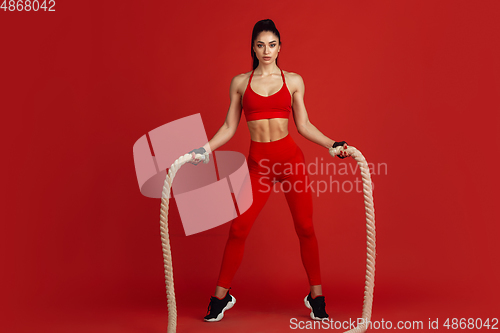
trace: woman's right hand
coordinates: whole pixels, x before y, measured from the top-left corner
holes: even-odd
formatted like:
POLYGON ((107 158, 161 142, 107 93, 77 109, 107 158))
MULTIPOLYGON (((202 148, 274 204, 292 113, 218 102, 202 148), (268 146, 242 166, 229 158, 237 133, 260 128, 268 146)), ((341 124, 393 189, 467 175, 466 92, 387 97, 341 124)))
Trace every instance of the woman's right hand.
POLYGON ((205 154, 206 151, 205 148, 201 147, 202 148, 195 149, 187 153, 190 154, 191 154, 193 158, 190 162, 191 163, 195 165, 196 165, 202 161, 201 159, 195 159, 195 154, 201 154, 201 155, 205 154))

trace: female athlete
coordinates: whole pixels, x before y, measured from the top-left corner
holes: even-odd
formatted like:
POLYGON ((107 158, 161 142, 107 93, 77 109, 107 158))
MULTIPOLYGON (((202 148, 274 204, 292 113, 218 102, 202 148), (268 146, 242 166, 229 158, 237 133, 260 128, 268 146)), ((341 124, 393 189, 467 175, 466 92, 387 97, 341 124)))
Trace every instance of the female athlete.
MULTIPOLYGON (((280 35, 273 21, 267 18, 256 23, 252 31, 251 50, 253 61, 253 71, 237 75, 232 80, 230 86, 230 106, 224 123, 210 141, 201 148, 188 152, 194 154, 210 153, 228 142, 235 134, 243 109, 251 137, 249 154, 247 159, 250 175, 253 197, 253 202, 250 208, 232 221, 222 260, 222 263, 214 295, 210 300, 205 321, 219 321, 224 317, 224 312, 234 306, 236 299, 229 292, 232 280, 242 260, 245 242, 253 224, 266 202, 275 182, 289 182, 285 188, 291 188, 285 194, 287 202, 292 214, 295 230, 299 239, 302 262, 309 281, 310 292, 304 299, 305 304, 310 310, 311 319, 320 320, 327 318, 325 298, 322 294, 318 245, 313 225, 312 216, 313 211, 311 191, 306 187, 309 182, 302 151, 296 144, 288 132, 289 115, 293 112, 293 116, 298 132, 307 139, 327 149, 331 147, 342 146, 347 150, 347 142, 336 142, 323 134, 309 121, 303 99, 305 90, 304 82, 299 74, 283 70, 278 67, 277 59, 281 48, 280 35)), ((344 158, 350 155, 344 150, 337 156, 344 158)), ((201 160, 193 160, 192 164, 197 164, 201 160)))

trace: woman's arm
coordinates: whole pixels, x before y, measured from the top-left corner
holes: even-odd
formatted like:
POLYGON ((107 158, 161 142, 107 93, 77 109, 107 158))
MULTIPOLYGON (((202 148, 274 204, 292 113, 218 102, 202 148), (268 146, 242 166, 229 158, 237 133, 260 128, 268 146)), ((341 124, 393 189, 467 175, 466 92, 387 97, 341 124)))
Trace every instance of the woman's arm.
POLYGON ((293 106, 294 118, 297 129, 300 134, 309 140, 322 146, 326 148, 332 147, 335 141, 329 138, 319 131, 309 120, 307 112, 305 106, 304 102, 305 86, 302 77, 298 74, 295 73, 293 76, 294 86, 298 88, 293 95, 293 106))
POLYGON ((238 87, 244 78, 244 74, 241 74, 234 77, 231 82, 230 89, 230 106, 224 123, 210 141, 206 143, 203 147, 209 154, 229 141, 234 135, 237 129, 241 116, 241 95, 238 91, 238 87))

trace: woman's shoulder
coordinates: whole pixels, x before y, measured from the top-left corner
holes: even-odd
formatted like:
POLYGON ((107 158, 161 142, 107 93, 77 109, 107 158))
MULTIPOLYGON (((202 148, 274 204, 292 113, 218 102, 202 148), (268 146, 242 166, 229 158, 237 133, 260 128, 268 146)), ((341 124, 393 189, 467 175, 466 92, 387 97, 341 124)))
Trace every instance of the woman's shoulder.
POLYGON ((237 84, 237 85, 240 84, 245 81, 248 80, 252 72, 253 71, 251 71, 246 73, 242 73, 235 75, 232 79, 232 83, 237 84))
POLYGON ((231 93, 240 93, 242 96, 246 88, 246 85, 249 79, 251 72, 252 71, 245 73, 241 73, 234 76, 233 77, 230 84, 230 89, 231 93))
POLYGON ((294 72, 288 71, 283 70, 284 75, 285 73, 285 78, 290 80, 297 81, 303 81, 301 75, 298 75, 300 74, 294 72))
POLYGON ((252 71, 248 71, 250 72, 241 73, 236 75, 234 78, 241 81, 244 81, 249 79, 252 73, 252 71))
POLYGON ((304 83, 302 77, 297 73, 283 70, 284 76, 285 74, 285 79, 287 86, 292 94, 296 91, 302 89, 303 86, 304 88, 304 83))
POLYGON ((247 82, 248 82, 252 71, 245 73, 241 73, 234 76, 231 81, 231 85, 232 89, 234 89, 240 92, 242 92, 245 90, 247 82))

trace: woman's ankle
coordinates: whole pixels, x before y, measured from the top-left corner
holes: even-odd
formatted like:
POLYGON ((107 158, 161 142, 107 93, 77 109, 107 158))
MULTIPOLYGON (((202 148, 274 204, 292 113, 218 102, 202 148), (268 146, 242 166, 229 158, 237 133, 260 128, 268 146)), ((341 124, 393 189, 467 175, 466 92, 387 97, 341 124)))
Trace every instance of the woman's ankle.
POLYGON ((229 289, 230 288, 225 288, 220 286, 216 286, 216 289, 214 295, 216 297, 219 299, 223 299, 226 296, 229 289))
POLYGON ((317 297, 318 296, 322 296, 322 286, 320 285, 312 285, 314 286, 310 286, 311 296, 313 299, 317 297))

